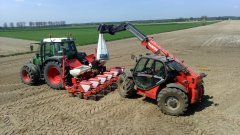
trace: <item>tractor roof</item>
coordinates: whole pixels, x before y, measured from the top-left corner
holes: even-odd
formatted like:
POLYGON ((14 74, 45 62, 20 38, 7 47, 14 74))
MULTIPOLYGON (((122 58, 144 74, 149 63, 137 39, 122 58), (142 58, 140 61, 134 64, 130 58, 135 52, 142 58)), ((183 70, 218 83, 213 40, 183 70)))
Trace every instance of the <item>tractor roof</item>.
POLYGON ((166 58, 165 56, 151 55, 145 55, 147 56, 143 56, 143 57, 152 59, 159 60, 163 62, 173 61, 172 60, 170 57, 166 58))
POLYGON ((61 42, 74 41, 72 38, 68 38, 65 37, 61 38, 47 38, 43 39, 43 42, 61 42))

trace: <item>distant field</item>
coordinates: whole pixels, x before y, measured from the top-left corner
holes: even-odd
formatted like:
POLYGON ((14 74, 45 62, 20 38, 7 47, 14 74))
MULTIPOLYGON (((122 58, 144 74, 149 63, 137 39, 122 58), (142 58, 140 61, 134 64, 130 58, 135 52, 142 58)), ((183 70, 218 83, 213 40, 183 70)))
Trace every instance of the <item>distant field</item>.
MULTIPOLYGON (((50 33, 53 37, 65 37, 69 35, 70 32, 76 40, 77 44, 80 45, 85 45, 89 44, 96 43, 98 39, 98 32, 96 27, 64 27, 62 28, 44 28, 22 29, 18 29, 0 30, 0 37, 8 37, 22 39, 39 41, 44 38, 48 37, 50 33)), ((141 30, 141 31, 147 35, 159 33, 172 31, 190 28, 201 26, 204 24, 201 22, 193 22, 187 23, 183 22, 185 23, 174 23, 154 24, 147 24, 137 25, 136 27, 141 30)), ((130 33, 125 31, 125 32, 118 33, 114 36, 109 36, 111 35, 106 34, 105 39, 108 41, 126 38, 133 37, 130 33)), ((217 22, 206 22, 205 25, 208 25, 217 22)))

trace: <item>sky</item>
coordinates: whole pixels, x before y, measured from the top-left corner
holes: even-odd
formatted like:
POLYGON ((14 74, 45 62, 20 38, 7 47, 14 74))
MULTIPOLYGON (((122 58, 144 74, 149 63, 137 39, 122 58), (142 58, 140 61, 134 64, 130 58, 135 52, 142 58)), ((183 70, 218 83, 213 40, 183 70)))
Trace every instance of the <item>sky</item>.
POLYGON ((184 17, 199 17, 204 15, 209 16, 240 16, 240 0, 0 0, 0 26, 3 26, 3 22, 11 23, 9 22, 14 22, 14 23, 23 21, 25 22, 34 21, 32 22, 41 21, 66 21, 66 23, 80 23, 97 22, 120 21, 142 20, 159 19, 168 19, 184 17))

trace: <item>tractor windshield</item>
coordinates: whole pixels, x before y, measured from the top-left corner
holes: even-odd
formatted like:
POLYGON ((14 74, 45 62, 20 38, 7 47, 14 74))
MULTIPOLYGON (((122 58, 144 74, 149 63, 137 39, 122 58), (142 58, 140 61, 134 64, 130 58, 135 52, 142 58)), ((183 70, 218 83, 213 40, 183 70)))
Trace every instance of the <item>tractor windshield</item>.
POLYGON ((63 48, 62 50, 63 46, 64 47, 66 51, 66 55, 73 55, 77 53, 77 50, 74 42, 72 41, 70 42, 63 42, 57 43, 59 42, 54 43, 55 48, 56 52, 58 55, 62 55, 63 48))

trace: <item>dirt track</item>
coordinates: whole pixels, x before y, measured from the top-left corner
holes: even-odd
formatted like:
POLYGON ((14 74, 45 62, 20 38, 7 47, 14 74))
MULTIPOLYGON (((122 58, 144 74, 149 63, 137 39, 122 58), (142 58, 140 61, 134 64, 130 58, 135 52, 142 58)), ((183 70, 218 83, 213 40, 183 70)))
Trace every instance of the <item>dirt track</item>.
MULTIPOLYGON (((206 95, 204 98, 204 102, 199 105, 192 106, 186 116, 178 117, 167 116, 161 113, 153 101, 142 97, 135 99, 123 99, 115 92, 109 94, 97 102, 89 100, 87 101, 69 97, 66 91, 58 91, 50 89, 47 85, 35 86, 27 86, 20 83, 18 72, 22 64, 26 62, 32 55, 25 55, 9 57, 0 59, 0 134, 84 134, 179 134, 240 134, 240 104, 239 99, 240 95, 239 78, 240 74, 239 70, 240 64, 240 21, 227 21, 211 25, 173 32, 154 35, 154 39, 165 48, 181 59, 184 59, 187 64, 198 72, 204 72, 208 74, 205 82, 206 95)), ((108 62, 108 66, 124 66, 129 67, 134 64, 130 59, 130 54, 140 54, 148 52, 145 48, 139 46, 139 41, 136 38, 110 42, 108 44, 112 59, 108 62)), ((91 45, 78 48, 87 52, 91 52, 96 45, 91 45)))

